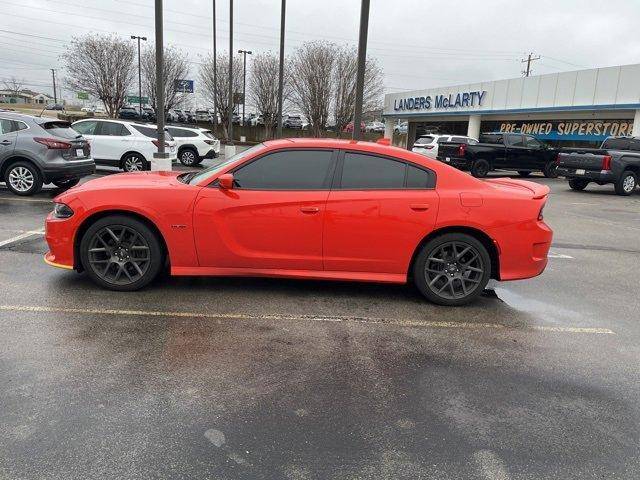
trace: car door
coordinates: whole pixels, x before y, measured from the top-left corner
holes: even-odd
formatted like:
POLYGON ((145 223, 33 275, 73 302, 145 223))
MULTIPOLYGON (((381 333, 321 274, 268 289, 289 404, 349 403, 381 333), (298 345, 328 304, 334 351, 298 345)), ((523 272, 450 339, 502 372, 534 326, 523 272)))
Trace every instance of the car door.
POLYGON ((513 170, 525 169, 529 169, 530 161, 530 154, 529 149, 525 146, 524 136, 520 134, 509 134, 504 136, 507 148, 506 162, 499 168, 515 169, 513 170))
POLYGON ((82 135, 88 142, 91 148, 91 154, 95 161, 100 160, 99 153, 100 155, 100 147, 99 143, 100 142, 96 143, 97 136, 96 133, 97 129, 98 121, 88 120, 86 121, 81 121, 73 123, 72 126, 73 130, 82 135))
POLYGON ((17 137, 17 132, 19 129, 18 122, 12 120, 0 118, 0 165, 13 154, 17 137))
POLYGON ((440 200, 435 189, 436 179, 435 173, 424 167, 392 158, 357 151, 342 151, 336 170, 336 179, 327 202, 323 235, 323 246, 324 270, 331 271, 368 272, 401 274, 406 272, 412 255, 419 242, 434 228, 440 200))
POLYGON ((524 135, 523 138, 525 148, 522 155, 523 164, 529 169, 540 170, 544 170, 546 164, 548 159, 554 155, 547 155, 547 151, 544 144, 536 139, 535 137, 528 135, 524 135))
POLYGON ((124 154, 134 149, 137 145, 137 136, 132 134, 123 123, 107 121, 100 121, 97 129, 101 158, 113 165, 118 165, 124 154))
POLYGON ((202 189, 197 199, 194 211, 194 235, 200 266, 228 268, 283 270, 322 270, 322 233, 325 208, 336 159, 333 149, 285 149, 266 153, 258 158, 240 166, 234 172, 234 188, 226 190, 214 184, 202 189))

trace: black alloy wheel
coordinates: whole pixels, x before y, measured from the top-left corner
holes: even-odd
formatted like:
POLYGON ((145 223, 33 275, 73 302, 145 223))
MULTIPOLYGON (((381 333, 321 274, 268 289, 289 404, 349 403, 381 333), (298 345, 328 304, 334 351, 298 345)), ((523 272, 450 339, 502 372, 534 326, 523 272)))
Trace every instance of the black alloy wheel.
POLYGON ((479 159, 474 162, 471 168, 471 174, 475 177, 479 178, 483 178, 487 176, 487 175, 491 169, 490 165, 487 161, 483 159, 479 159))
POLYGON ((546 178, 558 178, 557 165, 555 161, 551 161, 546 164, 543 170, 543 173, 546 178))
POLYGON ((469 235, 460 233, 452 233, 437 237, 426 244, 416 260, 413 273, 416 286, 429 300, 440 305, 455 306, 466 304, 482 293, 490 277, 491 269, 491 262, 489 254, 483 244, 475 238, 469 235))
POLYGON ((577 191, 581 191, 585 189, 589 183, 589 181, 584 179, 578 178, 570 178, 568 184, 569 182, 569 187, 573 190, 577 191))
POLYGON ((112 290, 127 291, 136 290, 143 287, 156 277, 163 263, 163 256, 159 241, 155 234, 142 222, 136 219, 124 216, 110 216, 99 220, 89 227, 82 239, 80 249, 82 265, 92 279, 101 286, 112 290))

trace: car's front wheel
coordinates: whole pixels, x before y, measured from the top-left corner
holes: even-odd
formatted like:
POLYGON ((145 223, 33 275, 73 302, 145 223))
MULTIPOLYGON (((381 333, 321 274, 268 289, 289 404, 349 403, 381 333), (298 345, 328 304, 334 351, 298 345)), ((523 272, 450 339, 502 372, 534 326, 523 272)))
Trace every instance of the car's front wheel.
POLYGON ((491 169, 490 164, 486 160, 482 159, 477 159, 473 164, 471 168, 471 174, 475 177, 479 178, 483 178, 487 176, 487 175, 491 169))
POLYGON ((434 238, 425 244, 416 258, 413 268, 413 276, 416 286, 427 299, 436 304, 448 306, 459 306, 470 302, 482 293, 491 275, 491 260, 488 252, 484 245, 474 237, 463 233, 449 233, 434 238))
POLYGON ((164 257, 160 241, 155 233, 141 221, 131 217, 120 215, 111 215, 98 220, 89 227, 82 237, 80 245, 80 257, 83 268, 95 283, 104 288, 119 291, 133 291, 144 287, 156 277, 160 271, 164 261, 164 257))
POLYGON ((4 180, 9 190, 17 195, 24 196, 28 196, 36 194, 41 190, 43 183, 42 177, 38 169, 31 163, 23 161, 19 161, 14 163, 7 168, 4 180))

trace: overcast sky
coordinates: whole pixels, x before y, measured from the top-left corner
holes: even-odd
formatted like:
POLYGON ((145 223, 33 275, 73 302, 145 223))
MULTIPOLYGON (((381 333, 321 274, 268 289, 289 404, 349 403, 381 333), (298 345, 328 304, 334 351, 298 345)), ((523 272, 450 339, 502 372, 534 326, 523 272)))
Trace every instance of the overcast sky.
MULTIPOLYGON (((521 76, 522 60, 528 51, 543 57, 532 65, 536 74, 640 62, 640 37, 637 32, 640 19, 640 0, 591 1, 583 0, 492 1, 462 0, 371 0, 368 54, 378 60, 384 71, 385 92, 391 92, 521 76)), ((114 32, 126 38, 133 34, 154 38, 153 0, 0 0, 3 21, 0 25, 0 80, 14 75, 24 80, 29 89, 51 93, 49 68, 62 68, 58 57, 71 37, 92 32, 114 32), (38 39, 20 34, 39 35, 38 39)), ((287 52, 291 52, 304 41, 322 39, 342 44, 357 42, 360 0, 287 0, 287 52)), ((212 0, 165 0, 165 41, 183 49, 194 62, 212 50, 212 0)), ((234 0, 234 50, 241 49, 278 52, 280 0, 234 0)), ((229 0, 217 0, 218 30, 218 48, 227 50, 229 39, 229 0)), ((193 62, 191 76, 197 80, 197 63, 193 62)))

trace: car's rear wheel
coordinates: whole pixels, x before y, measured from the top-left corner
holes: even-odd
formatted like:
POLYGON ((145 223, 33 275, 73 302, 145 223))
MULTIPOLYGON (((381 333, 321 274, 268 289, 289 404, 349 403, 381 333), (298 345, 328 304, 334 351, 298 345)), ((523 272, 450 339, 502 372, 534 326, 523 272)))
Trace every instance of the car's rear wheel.
POLYGON ((53 184, 57 187, 61 189, 67 189, 71 188, 79 183, 80 179, 78 178, 73 178, 75 179, 58 180, 53 182, 53 184))
POLYGON ((459 306, 470 302, 482 293, 491 275, 491 261, 488 251, 481 242, 474 237, 463 233, 450 233, 436 237, 425 244, 414 263, 413 270, 413 276, 416 286, 427 299, 436 304, 448 306, 459 306))
POLYGON ((571 189, 577 191, 581 191, 585 189, 589 183, 587 180, 578 178, 571 178, 573 179, 569 179, 569 185, 571 189))
POLYGON ((25 196, 30 196, 36 194, 41 190, 43 182, 42 177, 38 169, 31 163, 22 161, 18 161, 10 165, 5 172, 4 180, 9 190, 16 195, 25 196))
POLYGON ((543 173, 546 178, 558 178, 557 165, 555 161, 551 161, 546 164, 543 170, 543 173))
POLYGON ((118 291, 131 291, 140 289, 153 280, 158 274, 163 264, 164 257, 159 239, 149 227, 137 219, 120 215, 113 215, 98 220, 89 227, 82 238, 80 246, 80 255, 82 266, 94 282, 105 288, 118 291))
POLYGON ((634 172, 628 170, 623 172, 619 179, 614 184, 616 194, 626 196, 631 195, 634 191, 638 183, 637 177, 634 172))
POLYGON ((190 148, 186 148, 181 151, 180 156, 180 161, 183 165, 188 166, 193 166, 197 164, 199 159, 196 151, 190 148))
POLYGON ((481 178, 486 177, 490 170, 490 164, 486 160, 482 159, 477 159, 473 164, 471 168, 471 173, 474 177, 481 178))
POLYGON ((524 177, 528 177, 530 176, 532 172, 528 171, 518 171, 519 176, 524 177))
POLYGON ((124 156, 122 160, 122 169, 126 172, 132 172, 148 170, 149 169, 146 161, 143 156, 135 153, 129 153, 124 156))

